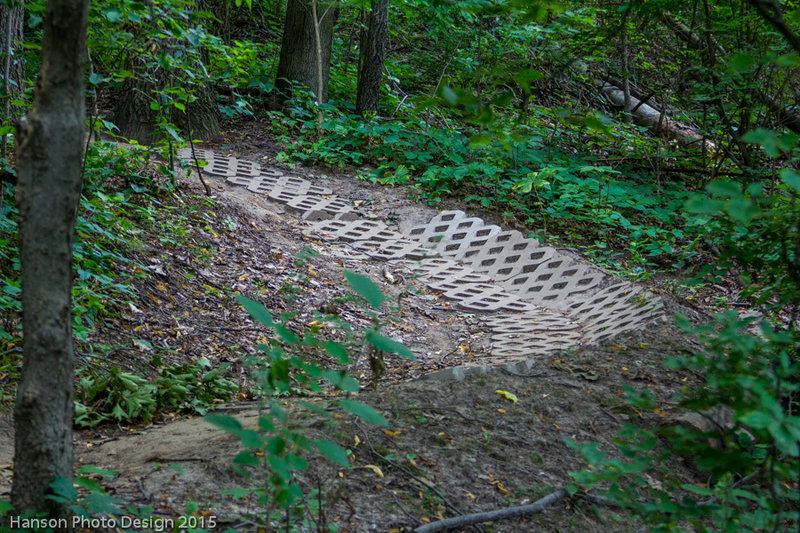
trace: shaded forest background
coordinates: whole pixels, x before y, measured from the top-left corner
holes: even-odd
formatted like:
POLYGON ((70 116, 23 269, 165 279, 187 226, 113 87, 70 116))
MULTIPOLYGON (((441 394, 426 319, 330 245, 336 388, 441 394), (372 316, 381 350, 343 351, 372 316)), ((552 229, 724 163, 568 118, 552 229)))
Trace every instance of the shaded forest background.
MULTIPOLYGON (((791 1, 528 2, 509 0, 332 2, 313 0, 235 1, 123 0, 89 5, 87 47, 75 64, 85 63, 87 141, 80 154, 81 204, 76 221, 71 311, 60 310, 81 351, 92 352, 91 332, 128 303, 133 281, 152 274, 151 267, 133 262, 124 253, 134 244, 118 229, 161 225, 167 239, 180 240, 179 226, 160 221, 164 198, 175 193, 176 179, 187 172, 176 157, 177 149, 196 139, 231 139, 240 125, 256 123, 276 147, 273 164, 332 166, 374 183, 410 186, 416 199, 433 205, 457 201, 550 244, 572 248, 613 273, 702 304, 720 313, 705 327, 679 322, 705 339, 707 351, 670 357, 668 365, 702 375, 704 385, 685 391, 678 404, 707 413, 723 405, 733 417, 730 425, 699 429, 671 428, 678 453, 699 455, 711 474, 705 487, 652 487, 640 475, 644 463, 622 465, 589 446, 575 446, 594 469, 577 476, 572 492, 601 486, 606 496, 668 529, 687 520, 776 532, 797 520, 799 446, 797 320, 800 309, 800 229, 798 151, 800 136, 800 6, 791 1), (129 141, 141 146, 128 150, 106 141, 129 141), (670 496, 680 491, 688 497, 677 504, 670 496), (716 499, 714 505, 699 505, 699 497, 716 499)), ((25 255, 19 225, 24 212, 24 125, 47 103, 45 82, 36 90, 36 72, 46 73, 48 10, 46 2, 0 2, 0 30, 3 106, 1 167, 0 258, 2 324, 0 328, 4 399, 10 405, 21 373, 25 255)), ((143 420, 183 402, 122 401, 155 376, 96 371, 89 366, 78 368, 78 424, 143 420), (109 392, 116 382, 128 387, 114 399, 109 392)), ((289 474, 274 481, 273 504, 289 506, 298 498, 289 474)), ((621 443, 624 455, 656 461, 645 434, 621 443)), ((214 397, 231 397, 234 385, 214 374, 214 397)), ((185 393, 203 370, 197 365, 183 369, 185 393)), ((340 449, 321 445, 323 454, 341 461, 340 449)), ((634 405, 649 406, 646 395, 630 394, 634 405)), ((204 413, 212 399, 192 404, 204 413)))

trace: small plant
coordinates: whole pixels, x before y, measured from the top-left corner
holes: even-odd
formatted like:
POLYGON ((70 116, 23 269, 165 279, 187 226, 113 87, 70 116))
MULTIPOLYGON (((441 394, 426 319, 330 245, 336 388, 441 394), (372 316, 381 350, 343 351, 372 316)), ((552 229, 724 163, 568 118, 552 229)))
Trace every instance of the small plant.
POLYGON ((82 371, 85 375, 79 379, 75 412, 75 423, 80 426, 91 427, 111 420, 132 422, 141 420, 149 422, 156 411, 165 410, 204 415, 217 403, 229 400, 239 390, 235 384, 222 377, 226 367, 213 368, 208 359, 202 358, 196 362, 164 368, 159 376, 153 380, 115 368, 108 370, 82 371))
MULTIPOLYGON (((234 459, 234 465, 241 475, 263 477, 265 483, 256 483, 250 488, 238 490, 230 494, 238 497, 255 496, 261 505, 273 510, 260 520, 274 521, 287 519, 286 527, 300 532, 305 510, 297 504, 304 499, 303 489, 295 482, 295 473, 307 469, 306 454, 316 452, 344 468, 349 468, 348 452, 330 439, 310 439, 292 423, 292 413, 279 400, 291 394, 301 394, 333 388, 344 392, 346 396, 330 402, 331 406, 339 408, 373 424, 386 425, 384 417, 370 406, 348 397, 360 389, 360 384, 343 370, 326 369, 301 357, 301 348, 308 347, 325 352, 344 366, 352 362, 347 344, 318 338, 319 330, 312 326, 301 336, 289 329, 286 315, 276 321, 270 312, 259 303, 242 296, 236 296, 239 302, 256 321, 272 330, 275 336, 268 345, 257 346, 261 353, 260 386, 265 399, 257 427, 245 428, 235 417, 213 414, 206 418, 213 425, 239 438, 245 450, 234 459)), ((353 289, 375 313, 384 302, 384 295, 369 278, 348 271, 345 276, 353 289)), ((375 320, 372 326, 362 333, 363 342, 372 349, 414 358, 412 353, 403 345, 379 333, 379 323, 375 320)), ((332 417, 328 411, 310 403, 302 403, 311 411, 326 418, 332 417)), ((321 493, 314 498, 320 500, 321 493)))

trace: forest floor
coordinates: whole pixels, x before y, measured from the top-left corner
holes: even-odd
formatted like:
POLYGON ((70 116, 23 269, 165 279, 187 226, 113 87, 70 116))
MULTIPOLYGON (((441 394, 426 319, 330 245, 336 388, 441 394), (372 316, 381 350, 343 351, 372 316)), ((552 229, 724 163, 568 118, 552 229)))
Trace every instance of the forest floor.
MULTIPOLYGON (((216 202, 207 201, 196 178, 180 182, 180 194, 168 201, 195 214, 194 247, 180 249, 153 238, 138 256, 158 274, 138 283, 140 300, 110 316, 90 341, 132 346, 112 356, 126 368, 145 368, 150 357, 146 344, 131 342, 132 334, 153 346, 168 348, 172 364, 205 357, 215 365, 229 363, 234 380, 244 387, 237 400, 219 409, 240 419, 245 426, 257 426, 258 402, 247 388, 254 381, 247 357, 268 334, 231 299, 232 292, 256 297, 275 315, 285 311, 296 313, 295 325, 314 321, 314 312, 335 304, 341 319, 357 328, 369 326, 369 317, 352 301, 345 300, 344 269, 369 275, 391 298, 403 294, 401 311, 384 312, 385 333, 408 346, 419 359, 386 358, 387 373, 371 388, 372 375, 365 360, 352 369, 364 389, 357 397, 377 409, 390 423, 387 429, 346 417, 325 418, 300 407, 300 400, 326 408, 330 395, 284 399, 293 429, 301 428, 308 438, 330 437, 352 452, 350 470, 313 456, 296 481, 307 491, 323 488, 322 514, 316 500, 307 502, 306 518, 291 517, 296 525, 305 519, 311 532, 321 520, 348 532, 405 531, 428 520, 530 503, 572 482, 569 473, 585 466, 564 439, 600 443, 602 449, 616 456, 613 438, 626 423, 649 427, 677 418, 673 395, 696 378, 665 369, 664 358, 698 349, 698 342, 675 329, 669 316, 679 311, 698 321, 706 315, 695 306, 663 292, 665 320, 607 342, 536 359, 521 376, 500 368, 484 368, 460 381, 429 372, 466 364, 478 365, 489 349, 488 334, 472 314, 458 309, 390 263, 344 258, 341 249, 334 255, 329 245, 303 233, 303 221, 279 204, 218 179, 208 178, 216 202), (653 392, 659 408, 646 413, 623 402, 625 385, 653 392), (496 391, 511 392, 520 400, 514 404, 496 391)), ((187 515, 187 502, 197 503, 200 517, 216 517, 215 531, 271 531, 285 526, 284 515, 269 516, 255 496, 221 495, 225 491, 265 485, 265 476, 241 477, 230 464, 241 448, 238 440, 214 428, 201 418, 165 412, 152 423, 125 427, 109 425, 76 432, 76 463, 119 471, 117 476, 102 483, 111 494, 138 508, 149 506, 159 515, 175 518, 187 515)), ((353 200, 365 216, 396 225, 426 223, 437 211, 413 201, 411 189, 378 186, 329 169, 295 168, 292 173, 334 190, 337 195, 353 200)), ((636 531, 644 527, 623 514, 577 499, 564 499, 537 515, 481 525, 484 532, 573 531, 636 531)), ((255 124, 204 147, 271 165, 278 150, 255 124)), ((8 493, 13 453, 13 431, 7 415, 0 429, 0 489, 8 493)), ((672 474, 694 484, 705 480, 689 461, 672 465, 672 474)), ((325 364, 324 354, 305 354, 325 364)))

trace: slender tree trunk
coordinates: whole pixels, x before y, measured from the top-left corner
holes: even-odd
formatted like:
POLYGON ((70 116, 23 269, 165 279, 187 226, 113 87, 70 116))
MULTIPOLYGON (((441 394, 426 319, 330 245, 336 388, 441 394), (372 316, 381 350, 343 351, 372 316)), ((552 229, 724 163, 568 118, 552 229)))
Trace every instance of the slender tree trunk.
POLYGON ((377 112, 379 107, 381 81, 385 51, 386 36, 388 31, 388 16, 389 0, 372 0, 370 12, 368 18, 366 36, 360 43, 360 61, 356 102, 356 111, 359 115, 368 112, 377 112))
POLYGON ((632 121, 630 114, 631 108, 630 73, 630 67, 629 60, 630 52, 628 38, 628 22, 631 5, 632 4, 628 3, 623 15, 621 32, 622 48, 623 89, 624 97, 624 121, 628 123, 632 121))
POLYGON ((12 502, 16 511, 33 510, 55 517, 67 517, 67 510, 45 497, 56 477, 73 479, 73 454, 72 431, 74 379, 71 324, 72 246, 76 214, 80 196, 82 144, 84 139, 85 105, 84 73, 89 0, 49 0, 46 9, 39 78, 36 85, 32 108, 17 126, 17 170, 19 182, 20 240, 24 345, 24 363, 15 406, 15 448, 12 502))
POLYGON ((314 92, 319 103, 327 101, 333 31, 339 10, 331 2, 311 2, 307 0, 288 0, 280 56, 276 78, 276 86, 286 97, 290 96, 291 82, 301 83, 314 92), (322 15, 316 25, 313 12, 316 8, 322 15), (319 32, 319 57, 321 57, 321 66, 318 60, 317 31, 319 32))
MULTIPOLYGON (((11 8, 0 2, 0 54, 2 70, 2 82, 3 116, 5 120, 12 118, 11 98, 20 92, 25 79, 24 66, 21 50, 21 45, 23 38, 24 7, 22 1, 18 4, 11 8)), ((0 157, 7 158, 7 136, 3 135, 0 141, 0 157)))

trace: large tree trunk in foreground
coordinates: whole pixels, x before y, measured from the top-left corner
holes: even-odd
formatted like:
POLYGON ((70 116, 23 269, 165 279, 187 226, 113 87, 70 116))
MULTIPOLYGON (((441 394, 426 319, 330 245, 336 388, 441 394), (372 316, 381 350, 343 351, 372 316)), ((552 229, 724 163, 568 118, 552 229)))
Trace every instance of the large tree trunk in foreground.
POLYGON ((66 517, 67 510, 45 497, 54 478, 73 478, 73 451, 72 434, 74 377, 71 327, 72 243, 82 180, 81 163, 85 116, 84 72, 89 0, 51 0, 47 3, 41 57, 41 68, 34 95, 33 107, 17 127, 18 202, 20 213, 20 238, 24 347, 24 363, 15 406, 15 447, 12 501, 16 514, 28 509, 46 513, 52 517, 66 517))
POLYGON ((361 114, 368 112, 377 112, 379 107, 380 90, 385 50, 386 35, 388 31, 388 16, 389 0, 372 0, 370 12, 368 16, 367 29, 365 37, 360 43, 360 64, 358 76, 356 103, 356 113, 361 114))
POLYGON ((320 82, 318 72, 318 62, 314 20, 311 3, 306 0, 288 0, 282 43, 276 78, 276 86, 286 97, 290 96, 291 82, 298 82, 309 88, 317 97, 318 102, 323 103, 327 101, 330 64, 334 25, 338 16, 338 9, 329 3, 319 2, 317 8, 320 17, 319 26, 320 43, 322 59, 322 94, 318 96, 320 82))

